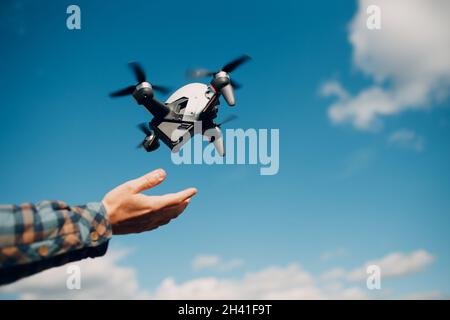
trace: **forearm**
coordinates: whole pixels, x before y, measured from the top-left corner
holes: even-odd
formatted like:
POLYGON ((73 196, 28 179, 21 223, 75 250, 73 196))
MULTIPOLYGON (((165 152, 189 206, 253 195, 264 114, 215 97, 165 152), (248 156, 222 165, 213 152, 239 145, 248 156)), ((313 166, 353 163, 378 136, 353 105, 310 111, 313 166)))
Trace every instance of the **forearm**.
POLYGON ((102 203, 90 203, 84 206, 69 206, 63 202, 57 201, 45 201, 36 205, 30 204, 24 204, 20 206, 0 206, 0 284, 4 284, 49 268, 89 257, 95 257, 103 255, 106 251, 108 242, 112 235, 111 226, 102 203))

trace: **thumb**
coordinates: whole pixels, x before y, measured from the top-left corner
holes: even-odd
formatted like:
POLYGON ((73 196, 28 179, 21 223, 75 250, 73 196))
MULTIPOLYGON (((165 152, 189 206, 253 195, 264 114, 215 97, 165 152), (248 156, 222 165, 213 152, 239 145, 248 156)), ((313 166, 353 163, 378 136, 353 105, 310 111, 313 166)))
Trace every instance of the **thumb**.
POLYGON ((143 191, 153 187, 159 184, 165 179, 166 175, 165 171, 162 169, 157 169, 138 178, 128 181, 123 185, 127 187, 132 189, 131 190, 135 193, 139 193, 143 191))

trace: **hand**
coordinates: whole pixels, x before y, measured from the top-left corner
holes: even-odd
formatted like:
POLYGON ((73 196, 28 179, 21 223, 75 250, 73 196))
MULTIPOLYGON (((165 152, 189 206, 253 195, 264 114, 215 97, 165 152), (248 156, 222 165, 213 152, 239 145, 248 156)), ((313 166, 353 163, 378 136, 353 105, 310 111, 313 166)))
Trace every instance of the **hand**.
POLYGON ((166 224, 171 220, 175 218, 183 212, 189 203, 190 199, 198 192, 195 188, 190 188, 176 193, 157 196, 148 196, 140 193, 143 191, 151 188, 159 184, 165 179, 166 175, 165 170, 159 169, 147 174, 141 177, 127 182, 117 187, 105 195, 102 202, 107 212, 113 230, 113 234, 121 234, 138 233, 154 229, 166 224))

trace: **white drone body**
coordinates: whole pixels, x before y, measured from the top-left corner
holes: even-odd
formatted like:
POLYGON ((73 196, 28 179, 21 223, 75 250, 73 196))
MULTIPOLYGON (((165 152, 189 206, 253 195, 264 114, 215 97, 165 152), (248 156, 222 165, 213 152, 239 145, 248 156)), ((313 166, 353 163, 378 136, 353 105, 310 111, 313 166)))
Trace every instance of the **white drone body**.
POLYGON ((180 99, 184 97, 188 98, 187 104, 185 108, 182 120, 185 121, 198 121, 201 114, 203 110, 210 100, 213 93, 206 84, 200 83, 190 83, 180 88, 173 93, 166 101, 166 105, 171 104, 180 99))
MULTIPOLYGON (((218 126, 213 127, 206 131, 196 132, 195 131, 198 126, 201 130, 203 125, 195 126, 202 122, 201 117, 205 109, 210 104, 212 99, 214 96, 214 92, 210 87, 205 84, 199 83, 190 83, 180 88, 171 95, 166 101, 166 105, 171 106, 177 106, 177 102, 187 97, 187 101, 180 110, 182 113, 182 122, 187 123, 193 123, 194 128, 194 134, 201 133, 206 137, 208 141, 213 142, 218 153, 222 156, 224 155, 224 148, 221 130, 218 126)), ((164 130, 164 127, 170 130, 166 130, 165 133, 170 136, 172 144, 180 141, 172 148, 172 152, 178 152, 182 145, 187 142, 189 137, 192 133, 183 126, 177 125, 172 125, 166 122, 162 122, 157 128, 164 130)))

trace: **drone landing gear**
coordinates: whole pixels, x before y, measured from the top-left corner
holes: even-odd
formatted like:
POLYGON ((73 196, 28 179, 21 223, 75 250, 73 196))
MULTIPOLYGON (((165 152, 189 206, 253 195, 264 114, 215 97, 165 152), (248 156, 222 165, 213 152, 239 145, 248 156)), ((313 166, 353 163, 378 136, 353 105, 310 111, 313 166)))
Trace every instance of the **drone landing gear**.
POLYGON ((140 148, 144 148, 147 152, 150 152, 156 150, 160 146, 159 139, 154 131, 150 129, 147 123, 143 123, 137 126, 146 136, 146 138, 136 147, 140 148))
POLYGON ((158 149, 160 145, 159 140, 155 133, 152 131, 151 130, 151 134, 147 136, 144 140, 142 144, 143 148, 148 152, 154 151, 154 150, 158 149))

